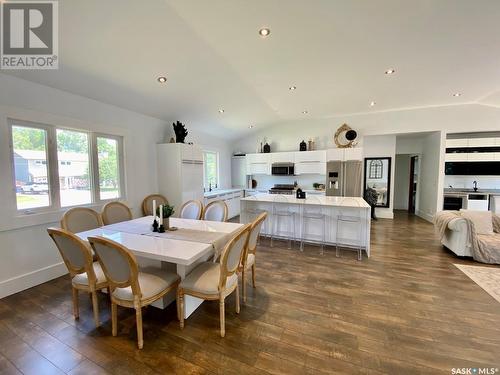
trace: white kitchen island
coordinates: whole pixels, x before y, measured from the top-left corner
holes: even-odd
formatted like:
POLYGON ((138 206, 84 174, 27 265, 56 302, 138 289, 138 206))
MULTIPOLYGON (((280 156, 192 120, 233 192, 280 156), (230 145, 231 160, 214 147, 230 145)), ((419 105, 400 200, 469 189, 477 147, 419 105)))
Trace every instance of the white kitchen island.
MULTIPOLYGON (((293 233, 298 242, 303 234, 305 242, 317 243, 321 241, 321 229, 323 224, 325 229, 325 245, 338 245, 343 248, 364 249, 368 258, 370 254, 370 238, 371 208, 363 198, 355 197, 310 196, 305 199, 298 199, 293 195, 280 195, 278 198, 276 194, 259 194, 241 199, 241 208, 240 223, 248 223, 255 219, 257 211, 265 211, 269 214, 261 230, 261 234, 269 236, 274 228, 276 234, 276 224, 278 224, 279 233, 291 232, 285 219, 275 223, 272 210, 288 210, 295 213, 293 233), (305 219, 303 215, 304 211, 320 213, 324 215, 324 220, 317 220, 305 219), (337 234, 337 222, 339 217, 346 217, 355 218, 354 221, 340 221, 337 234)), ((294 236, 279 234, 275 238, 294 239, 294 236)))

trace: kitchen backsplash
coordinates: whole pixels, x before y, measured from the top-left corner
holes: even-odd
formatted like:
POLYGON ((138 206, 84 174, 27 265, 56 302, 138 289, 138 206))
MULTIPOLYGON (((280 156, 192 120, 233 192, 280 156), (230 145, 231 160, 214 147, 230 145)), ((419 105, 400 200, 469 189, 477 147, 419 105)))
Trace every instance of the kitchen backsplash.
POLYGON ((299 187, 305 190, 313 189, 313 183, 325 183, 326 179, 325 175, 312 175, 290 176, 278 176, 258 175, 254 175, 253 179, 257 181, 257 189, 268 189, 272 187, 276 184, 293 184, 296 180, 299 186, 299 187))
POLYGON ((500 189, 500 176, 476 176, 478 177, 471 176, 467 176, 449 175, 445 177, 444 184, 445 188, 449 188, 451 184, 453 188, 473 188, 473 181, 477 181, 478 188, 487 189, 500 189))

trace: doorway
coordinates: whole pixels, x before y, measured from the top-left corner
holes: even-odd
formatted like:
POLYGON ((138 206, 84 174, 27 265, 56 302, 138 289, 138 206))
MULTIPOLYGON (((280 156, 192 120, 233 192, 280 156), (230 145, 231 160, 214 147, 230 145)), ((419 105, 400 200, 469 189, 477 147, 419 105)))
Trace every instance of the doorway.
POLYGON ((419 157, 416 155, 410 157, 409 185, 408 202, 408 212, 414 214, 416 209, 417 197, 418 172, 419 170, 418 165, 419 161, 419 157))
POLYGON ((401 210, 406 211, 411 214, 415 214, 418 210, 418 194, 417 194, 419 178, 419 165, 420 159, 418 154, 396 154, 395 163, 394 206, 395 210, 401 210))

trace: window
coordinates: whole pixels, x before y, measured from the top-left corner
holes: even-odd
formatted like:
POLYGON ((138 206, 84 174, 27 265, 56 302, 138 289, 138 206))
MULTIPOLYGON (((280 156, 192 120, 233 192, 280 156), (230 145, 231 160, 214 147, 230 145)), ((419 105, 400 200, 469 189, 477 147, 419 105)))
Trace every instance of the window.
POLYGON ((218 182, 219 178, 218 174, 218 153, 211 151, 204 151, 204 187, 208 189, 210 187, 214 188, 218 186, 218 182))
POLYGON ((27 213, 34 211, 45 211, 74 206, 91 204, 122 197, 123 191, 123 137, 98 134, 80 130, 73 130, 58 128, 52 126, 9 119, 11 134, 12 161, 17 210, 27 213))
POLYGON ((382 179, 383 173, 383 165, 381 160, 373 160, 370 162, 369 169, 369 179, 382 179))

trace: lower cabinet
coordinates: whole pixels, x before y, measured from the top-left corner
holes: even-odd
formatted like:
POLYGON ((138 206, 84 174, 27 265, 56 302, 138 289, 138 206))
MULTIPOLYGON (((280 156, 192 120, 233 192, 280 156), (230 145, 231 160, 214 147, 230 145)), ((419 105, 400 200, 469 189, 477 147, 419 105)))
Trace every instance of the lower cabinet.
POLYGON ((243 190, 239 191, 227 193, 223 193, 209 198, 204 198, 204 204, 205 206, 214 201, 220 200, 224 201, 228 208, 228 219, 232 218, 236 216, 240 215, 240 200, 243 196, 243 190))

